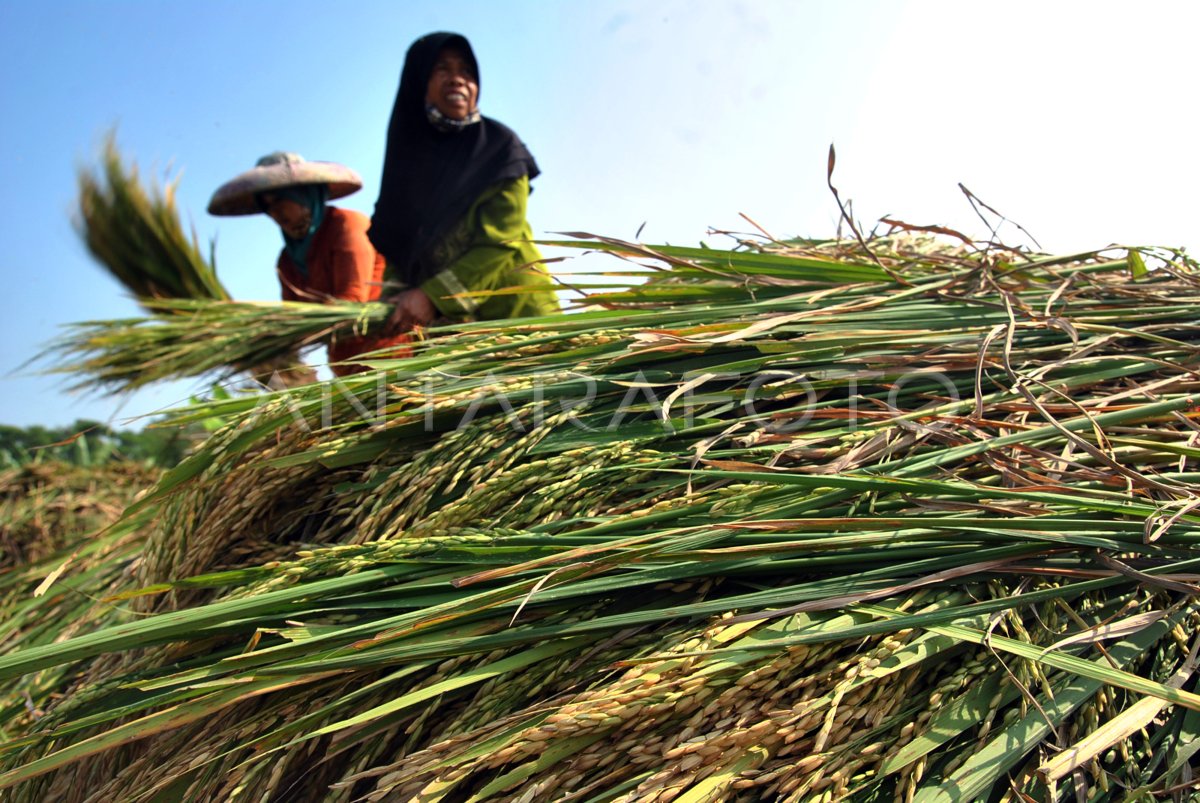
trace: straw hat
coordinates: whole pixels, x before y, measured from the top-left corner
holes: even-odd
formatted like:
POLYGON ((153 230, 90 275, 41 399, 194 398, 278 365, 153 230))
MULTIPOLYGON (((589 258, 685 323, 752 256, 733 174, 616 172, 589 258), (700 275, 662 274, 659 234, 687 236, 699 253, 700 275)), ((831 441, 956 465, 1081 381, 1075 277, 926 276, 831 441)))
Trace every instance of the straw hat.
POLYGON ((262 211, 255 199, 256 194, 291 186, 313 184, 328 184, 330 200, 350 195, 362 187, 362 179, 356 172, 345 166, 331 162, 307 161, 296 153, 274 152, 259 159, 254 168, 244 172, 222 185, 214 194, 208 205, 208 212, 213 215, 228 216, 255 214, 262 211))

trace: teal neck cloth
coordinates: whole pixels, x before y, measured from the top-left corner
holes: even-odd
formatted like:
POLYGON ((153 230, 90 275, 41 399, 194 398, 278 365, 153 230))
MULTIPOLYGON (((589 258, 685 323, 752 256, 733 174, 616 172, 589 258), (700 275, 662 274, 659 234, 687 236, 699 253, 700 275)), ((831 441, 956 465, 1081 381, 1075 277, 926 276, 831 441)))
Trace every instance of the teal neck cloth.
POLYGON ((306 207, 311 213, 311 223, 304 238, 293 239, 284 233, 284 249, 295 264, 302 275, 307 277, 308 271, 306 260, 308 252, 315 234, 324 220, 329 189, 327 184, 310 184, 290 186, 271 191, 274 196, 296 202, 306 207))

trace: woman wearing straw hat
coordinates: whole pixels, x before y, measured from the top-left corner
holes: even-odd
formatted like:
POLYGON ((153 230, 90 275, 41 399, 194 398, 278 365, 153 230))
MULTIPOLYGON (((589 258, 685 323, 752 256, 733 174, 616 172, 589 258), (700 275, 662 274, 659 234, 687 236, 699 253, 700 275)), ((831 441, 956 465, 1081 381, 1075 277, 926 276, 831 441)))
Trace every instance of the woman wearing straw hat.
POLYGON ((387 331, 404 331, 440 318, 474 320, 543 315, 559 309, 551 280, 541 263, 525 214, 531 181, 540 171, 522 141, 506 126, 479 113, 479 68, 470 44, 462 35, 440 32, 421 37, 409 48, 389 125, 381 188, 369 232, 370 239, 387 260, 387 279, 405 288, 387 299, 397 305, 387 331), (487 296, 476 293, 503 290, 511 292, 487 296))
MULTIPOLYGON (((279 225, 285 242, 276 266, 285 301, 323 302, 336 299, 360 303, 379 299, 385 262, 367 238, 368 219, 362 213, 328 205, 326 201, 349 195, 362 187, 361 178, 352 170, 337 163, 308 161, 293 153, 275 152, 259 159, 256 166, 219 187, 207 208, 212 215, 226 216, 265 213, 279 225)), ((408 336, 358 336, 336 335, 329 345, 329 357, 334 374, 341 376, 362 371, 364 367, 344 363, 358 354, 408 342, 408 336)))

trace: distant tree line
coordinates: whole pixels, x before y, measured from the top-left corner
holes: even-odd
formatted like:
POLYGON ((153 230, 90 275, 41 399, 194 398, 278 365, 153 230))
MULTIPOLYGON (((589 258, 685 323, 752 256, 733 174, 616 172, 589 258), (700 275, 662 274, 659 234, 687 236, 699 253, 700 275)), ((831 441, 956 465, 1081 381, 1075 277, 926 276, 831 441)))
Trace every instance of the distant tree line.
POLYGON ((81 419, 65 427, 47 427, 39 425, 20 427, 0 424, 0 467, 10 467, 45 461, 54 460, 89 466, 99 465, 115 460, 126 460, 162 467, 174 466, 185 456, 191 445, 203 432, 202 427, 186 428, 175 426, 157 428, 150 426, 139 431, 115 429, 101 422, 81 419))

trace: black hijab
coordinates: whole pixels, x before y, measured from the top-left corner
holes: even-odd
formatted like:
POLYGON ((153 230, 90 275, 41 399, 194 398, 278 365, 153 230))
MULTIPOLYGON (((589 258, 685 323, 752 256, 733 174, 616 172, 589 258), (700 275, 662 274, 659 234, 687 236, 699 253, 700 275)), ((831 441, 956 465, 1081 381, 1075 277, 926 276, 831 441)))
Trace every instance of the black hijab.
POLYGON ((380 191, 368 235, 373 244, 399 272, 395 277, 411 287, 421 283, 442 267, 428 264, 427 252, 461 218, 487 187, 500 181, 527 175, 532 179, 540 172, 533 158, 516 134, 500 123, 487 117, 458 131, 444 132, 436 130, 427 118, 425 101, 428 82, 439 54, 445 47, 455 47, 474 68, 477 82, 480 78, 477 62, 468 41, 461 35, 439 31, 419 38, 409 48, 390 121, 380 191))

